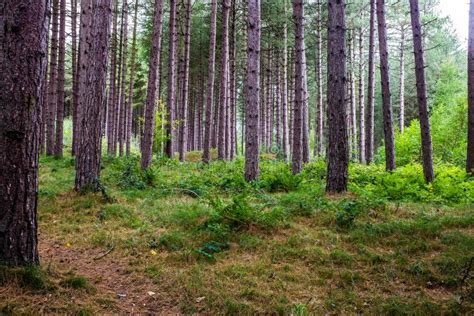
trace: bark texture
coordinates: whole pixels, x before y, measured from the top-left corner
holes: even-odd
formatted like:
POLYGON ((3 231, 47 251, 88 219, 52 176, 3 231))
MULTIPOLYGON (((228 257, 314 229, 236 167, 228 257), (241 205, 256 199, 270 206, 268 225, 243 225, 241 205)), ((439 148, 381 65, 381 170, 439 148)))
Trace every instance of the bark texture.
POLYGON ((14 0, 3 0, 0 8, 0 87, 0 262, 12 265, 24 265, 39 264, 37 229, 38 163, 42 99, 40 93, 44 81, 47 58, 47 40, 49 0, 18 1, 14 0))
POLYGON ((368 164, 372 163, 374 154, 374 132, 375 126, 374 117, 375 119, 374 107, 375 99, 374 101, 375 87, 375 31, 376 9, 376 0, 370 0, 370 14, 369 37, 369 44, 368 67, 368 76, 367 109, 366 150, 366 161, 368 164))
POLYGON ((66 0, 60 0, 60 7, 59 12, 60 12, 59 35, 59 47, 58 66, 57 89, 57 116, 56 123, 55 146, 55 157, 63 157, 63 123, 64 119, 65 91, 65 59, 66 37, 66 0))
POLYGON ((261 30, 261 8, 260 0, 248 0, 247 56, 246 100, 246 131, 245 136, 246 140, 245 161, 245 179, 248 181, 254 181, 259 175, 259 138, 258 134, 259 116, 260 94, 260 52, 261 30))
POLYGON ((46 151, 47 155, 54 155, 55 147, 55 124, 57 100, 57 79, 58 71, 57 67, 58 63, 58 39, 59 17, 59 0, 53 0, 52 5, 51 51, 50 50, 49 81, 48 104, 48 112, 46 126, 46 151))
POLYGON ((150 59, 148 79, 147 93, 145 113, 145 122, 144 131, 141 148, 142 152, 141 163, 141 167, 144 169, 150 167, 152 160, 152 152, 155 124, 155 107, 158 78, 158 74, 161 70, 160 69, 161 40, 160 39, 162 35, 162 17, 163 5, 162 0, 155 0, 155 9, 153 23, 152 45, 150 55, 150 59))
POLYGON ((174 154, 174 141, 173 136, 176 100, 177 72, 176 66, 177 52, 177 0, 170 0, 169 32, 169 41, 168 82, 167 109, 168 113, 167 117, 166 134, 167 137, 166 142, 166 148, 165 152, 167 157, 171 158, 174 154))
POLYGON ((468 53, 468 125, 467 148, 467 155, 466 168, 467 172, 474 175, 474 1, 470 1, 469 24, 469 30, 468 53))
POLYGON ((380 63, 380 67, 382 91, 383 122, 385 149, 385 159, 387 172, 396 169, 395 156, 395 150, 394 133, 392 116, 391 91, 390 85, 389 62, 386 28, 385 13, 385 0, 377 0, 377 10, 378 32, 379 41, 380 63))
POLYGON ((423 46, 422 41, 422 34, 420 16, 418 4, 418 0, 410 0, 411 24, 412 22, 415 63, 415 68, 417 92, 417 98, 419 110, 419 115, 422 147, 423 167, 424 177, 427 182, 432 182, 434 179, 432 141, 427 99, 427 93, 424 66, 425 67, 423 46))
POLYGON ((109 36, 112 8, 112 0, 81 0, 80 57, 80 69, 79 104, 78 119, 80 134, 76 159, 76 169, 75 190, 98 190, 99 183, 101 156, 102 116, 106 100, 105 88, 106 84, 109 36))
POLYGON ((345 27, 345 0, 328 0, 328 55, 327 63, 328 67, 327 96, 328 138, 328 159, 327 182, 326 191, 331 192, 342 192, 347 190, 349 156, 348 143, 348 136, 346 116, 345 91, 346 82, 345 27))

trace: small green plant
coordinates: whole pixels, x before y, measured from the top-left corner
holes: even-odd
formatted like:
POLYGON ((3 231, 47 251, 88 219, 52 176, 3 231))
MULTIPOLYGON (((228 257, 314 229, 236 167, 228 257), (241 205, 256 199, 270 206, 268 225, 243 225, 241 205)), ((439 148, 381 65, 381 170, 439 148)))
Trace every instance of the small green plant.
POLYGON ((20 286, 30 288, 36 290, 45 290, 52 289, 52 285, 48 278, 47 273, 39 267, 35 266, 17 267, 12 267, 8 266, 0 265, 0 285, 4 285, 10 282, 17 282, 20 286))

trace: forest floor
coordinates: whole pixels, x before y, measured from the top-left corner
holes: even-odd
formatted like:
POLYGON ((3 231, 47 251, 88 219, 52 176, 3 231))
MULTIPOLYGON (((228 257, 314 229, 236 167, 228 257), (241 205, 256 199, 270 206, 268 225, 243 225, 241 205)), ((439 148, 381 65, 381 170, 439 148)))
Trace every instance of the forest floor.
MULTIPOLYGON (((17 269, 0 266, 0 314, 21 314, 64 313, 84 315, 100 313, 209 314, 355 314, 471 314, 474 309, 474 180, 465 179, 460 190, 440 193, 440 182, 426 187, 400 175, 411 173, 409 168, 397 175, 402 179, 392 182, 379 167, 351 167, 351 194, 328 197, 324 192, 324 164, 317 162, 308 165, 301 176, 292 176, 287 165, 273 160, 263 156, 261 179, 251 185, 244 182, 242 175, 242 162, 213 162, 208 167, 198 162, 155 161, 153 168, 143 172, 138 169, 138 158, 120 159, 104 158, 100 193, 74 193, 74 161, 70 156, 63 159, 41 157, 39 204, 39 232, 41 268, 17 269)), ((188 160, 198 160, 198 153, 191 153, 188 160)))

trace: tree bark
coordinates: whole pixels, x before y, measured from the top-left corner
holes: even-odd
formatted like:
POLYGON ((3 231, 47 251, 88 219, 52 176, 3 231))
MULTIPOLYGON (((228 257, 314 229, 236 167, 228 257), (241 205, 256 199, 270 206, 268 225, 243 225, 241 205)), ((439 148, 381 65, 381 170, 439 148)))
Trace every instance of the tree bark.
POLYGON ((57 81, 58 71, 57 67, 58 63, 58 39, 59 17, 59 0, 53 0, 52 5, 52 19, 50 63, 49 69, 50 73, 49 78, 49 82, 48 111, 46 127, 46 155, 54 155, 55 149, 55 123, 57 103, 57 81))
POLYGON ((173 136, 176 99, 176 87, 177 79, 176 75, 177 41, 177 0, 170 0, 169 34, 168 80, 167 111, 166 140, 166 148, 165 152, 167 157, 172 158, 174 154, 174 141, 173 136))
POLYGON ((467 152, 466 169, 469 174, 474 175, 474 3, 472 0, 470 3, 469 20, 469 30, 468 53, 468 125, 467 148, 467 152))
POLYGON ((293 19, 295 26, 295 87, 294 91, 295 95, 295 100, 293 112, 293 143, 292 166, 292 170, 293 174, 297 174, 302 171, 304 138, 303 139, 304 129, 306 125, 304 122, 306 119, 304 115, 305 99, 305 57, 304 34, 304 9, 302 0, 292 0, 293 10, 293 19))
POLYGON ((288 162, 290 154, 289 153, 290 147, 289 140, 288 111, 288 36, 287 13, 287 1, 285 0, 284 3, 284 13, 283 36, 283 60, 282 83, 282 97, 281 95, 282 101, 282 149, 285 161, 288 162))
POLYGON ((55 142, 55 157, 63 157, 63 132, 64 110, 64 100, 65 94, 64 90, 65 80, 65 57, 66 35, 66 0, 60 0, 60 8, 59 43, 58 69, 57 86, 57 112, 55 142))
POLYGON ((0 9, 0 86, 0 205, 1 212, 0 221, 0 262, 11 265, 24 265, 39 264, 37 229, 38 168, 41 113, 41 91, 44 80, 47 58, 47 34, 49 19, 49 0, 21 1, 3 0, 0 9))
POLYGON ((158 73, 161 72, 160 63, 162 27, 163 5, 163 0, 155 0, 153 25, 152 46, 150 54, 150 59, 148 79, 147 93, 145 113, 144 133, 141 148, 142 152, 141 163, 141 167, 144 169, 150 167, 152 160, 152 153, 155 124, 155 106, 158 77, 158 73))
POLYGON ((366 150, 366 162, 369 164, 373 162, 374 152, 374 132, 375 126, 374 117, 375 119, 374 107, 375 99, 374 101, 375 87, 375 31, 376 9, 376 0, 370 0, 370 14, 369 37, 369 45, 368 68, 368 88, 367 97, 368 101, 367 106, 367 117, 366 150))
POLYGON ((410 0, 411 23, 412 23, 414 49, 416 82, 417 90, 417 97, 419 109, 420 128, 422 145, 423 167, 424 177, 427 182, 432 182, 434 179, 432 144, 427 98, 427 93, 424 66, 425 67, 423 46, 422 41, 422 34, 420 16, 418 4, 418 0, 410 0))
POLYGON ((346 108, 345 99, 346 91, 345 87, 346 83, 345 26, 345 0, 328 0, 328 52, 327 63, 328 67, 327 88, 328 116, 328 163, 326 191, 331 193, 338 192, 342 192, 347 190, 349 156, 348 145, 348 136, 346 116, 346 108))
POLYGON ((230 0, 223 0, 222 35, 221 58, 220 86, 219 91, 219 126, 218 149, 218 159, 221 160, 226 159, 226 152, 225 148, 226 136, 225 130, 227 127, 226 121, 227 119, 226 114, 228 86, 228 72, 229 50, 229 33, 228 28, 229 22, 230 0))
POLYGON ((74 156, 76 152, 77 140, 77 96, 78 98, 77 89, 78 86, 77 77, 78 70, 77 65, 78 58, 77 37, 77 0, 71 0, 71 45, 72 81, 72 97, 71 101, 72 111, 72 117, 73 133, 72 142, 71 155, 74 156))
POLYGON ((356 78, 355 71, 356 67, 355 56, 355 34, 353 30, 350 31, 349 48, 350 68, 350 72, 349 76, 350 80, 350 108, 349 110, 350 114, 349 119, 350 117, 349 127, 350 125, 350 141, 351 155, 352 159, 356 159, 357 155, 357 124, 356 101, 356 78))
POLYGON ((80 191, 89 190, 97 190, 99 185, 101 154, 101 139, 102 115, 106 100, 105 90, 107 73, 107 68, 109 33, 112 9, 112 0, 81 0, 81 22, 80 75, 78 120, 80 128, 80 135, 76 160, 76 171, 75 188, 80 191))
POLYGON ((216 32, 217 0, 211 0, 211 12, 210 35, 209 60, 208 67, 207 90, 205 117, 204 139, 203 150, 203 155, 202 159, 204 163, 208 163, 210 161, 211 137, 212 122, 213 112, 214 89, 215 67, 216 43, 216 32))
POLYGON ((189 76, 190 43, 191 29, 191 0, 186 0, 185 7, 185 22, 184 45, 184 69, 180 103, 181 105, 181 111, 182 115, 181 119, 179 137, 179 161, 185 161, 185 155, 187 144, 187 122, 188 118, 187 114, 188 110, 189 76))
POLYGON ((380 62, 381 81, 382 89, 383 120, 384 130, 385 152, 386 167, 387 171, 391 171, 396 168, 395 157, 395 151, 394 134, 392 117, 391 92, 390 86, 389 63, 385 16, 385 0, 377 0, 377 9, 378 31, 379 42, 380 62))
POLYGON ((321 3, 319 0, 317 4, 318 12, 318 17, 316 30, 317 32, 317 41, 316 64, 316 77, 317 103, 317 107, 315 139, 315 156, 322 156, 324 153, 324 117, 322 81, 323 80, 322 75, 322 10, 321 3))
POLYGON ((245 161, 245 179, 248 181, 254 181, 259 175, 259 141, 258 132, 260 96, 260 52, 261 30, 261 7, 260 0, 248 0, 248 25, 247 32, 248 36, 247 45, 247 67, 246 90, 246 131, 245 136, 246 140, 245 161))
POLYGON ((403 26, 401 30, 400 47, 399 66, 400 70, 399 77, 399 127, 400 133, 404 133, 405 110, 405 72, 405 34, 405 30, 403 26))
POLYGON ((236 72, 237 52, 236 41, 237 37, 236 18, 236 0, 232 0, 231 21, 231 28, 230 35, 231 33, 230 48, 230 88, 229 90, 230 96, 230 146, 229 151, 230 149, 229 157, 231 160, 235 158, 237 149, 237 134, 236 130, 237 122, 236 118, 237 114, 237 109, 236 98, 237 90, 236 86, 237 76, 236 72))
POLYGON ((134 8, 134 16, 132 42, 132 46, 131 48, 132 52, 130 64, 130 71, 129 91, 127 105, 127 112, 128 110, 126 137, 126 153, 128 157, 130 155, 131 147, 131 143, 133 120, 133 110, 134 92, 134 88, 136 69, 136 57, 137 51, 136 42, 137 34, 138 12, 138 0, 136 0, 134 8))
POLYGON ((365 117, 365 76, 364 53, 364 35, 362 27, 359 30, 359 134, 359 161, 362 165, 366 163, 366 140, 365 117))
POLYGON ((109 79, 109 90, 107 111, 108 115, 107 120, 107 149, 108 155, 112 156, 116 156, 116 127, 116 119, 117 105, 115 101, 116 91, 117 59, 117 40, 118 0, 113 0, 114 4, 113 21, 111 39, 111 47, 110 51, 111 57, 111 61, 109 79))
POLYGON ((128 5, 127 0, 123 0, 122 7, 122 15, 121 38, 121 61, 120 59, 121 67, 120 92, 119 109, 120 107, 119 130, 119 156, 122 157, 124 153, 125 138, 127 122, 126 121, 127 114, 126 95, 127 66, 128 46, 128 5))

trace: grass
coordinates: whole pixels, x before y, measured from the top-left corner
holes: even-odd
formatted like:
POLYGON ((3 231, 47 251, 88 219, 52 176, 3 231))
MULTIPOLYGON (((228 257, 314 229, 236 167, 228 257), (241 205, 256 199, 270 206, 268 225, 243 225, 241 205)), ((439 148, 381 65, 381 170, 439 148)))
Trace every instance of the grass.
POLYGON ((270 157, 262 157, 261 179, 248 185, 242 177, 243 161, 201 164, 198 153, 191 153, 187 163, 157 159, 149 170, 140 171, 138 158, 104 158, 101 182, 105 193, 82 194, 73 191, 74 169, 73 158, 55 159, 41 156, 39 204, 40 248, 44 270, 0 270, 0 314, 33 313, 41 307, 43 312, 81 314, 139 312, 149 313, 250 314, 254 313, 304 315, 313 314, 467 314, 474 309, 474 292, 472 259, 474 255, 474 217, 472 180, 456 170, 456 177, 445 176, 443 166, 438 167, 439 181, 430 186, 419 183, 413 172, 419 167, 404 167, 396 176, 386 173, 377 166, 352 166, 350 172, 350 194, 335 197, 324 194, 325 164, 319 161, 307 165, 301 175, 293 176, 288 166, 270 157), (48 303, 41 303, 42 292, 49 290, 48 303))

